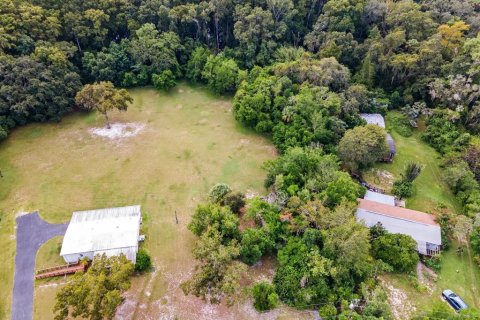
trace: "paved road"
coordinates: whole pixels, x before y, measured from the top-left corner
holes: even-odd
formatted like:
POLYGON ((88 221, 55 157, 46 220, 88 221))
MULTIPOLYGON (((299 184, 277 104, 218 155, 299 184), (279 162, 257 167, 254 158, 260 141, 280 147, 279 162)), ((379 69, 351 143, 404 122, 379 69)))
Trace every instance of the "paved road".
POLYGON ((41 219, 37 211, 17 218, 17 234, 16 238, 17 244, 15 262, 15 268, 12 309, 11 320, 31 320, 33 313, 33 303, 35 256, 37 251, 43 243, 55 236, 64 235, 67 228, 68 224, 50 224, 41 219))

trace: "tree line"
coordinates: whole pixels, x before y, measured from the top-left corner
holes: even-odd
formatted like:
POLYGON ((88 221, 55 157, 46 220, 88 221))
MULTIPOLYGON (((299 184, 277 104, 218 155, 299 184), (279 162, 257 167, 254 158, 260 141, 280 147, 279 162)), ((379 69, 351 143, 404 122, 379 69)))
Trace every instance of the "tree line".
MULTIPOLYGON (((235 293, 241 271, 267 254, 275 255, 279 264, 273 282, 257 288, 257 306, 264 309, 276 304, 277 299, 295 307, 322 306, 322 316, 391 318, 390 312, 375 277, 383 270, 410 271, 416 260, 411 239, 387 234, 380 228, 369 230, 354 221, 352 204, 363 191, 340 166, 354 172, 370 166, 387 152, 384 129, 365 125, 359 112, 384 114, 391 109, 401 110, 399 125, 407 135, 420 116, 427 116, 427 126, 423 139, 444 155, 445 177, 464 209, 465 216, 458 218, 454 228, 448 218, 445 226, 479 251, 480 228, 474 217, 480 210, 480 172, 478 140, 480 129, 479 75, 480 43, 480 5, 474 0, 395 0, 204 0, 5 0, 0 2, 0 139, 6 138, 10 130, 29 122, 60 121, 62 116, 78 108, 96 109, 105 114, 114 107, 125 109, 130 98, 124 88, 148 85, 164 90, 171 89, 179 78, 204 83, 216 94, 234 94, 233 113, 238 122, 270 137, 283 156, 266 164, 267 174, 265 185, 272 191, 270 200, 255 199, 249 202, 246 217, 255 223, 255 227, 240 232, 238 211, 243 205, 244 198, 221 185, 214 189, 209 203, 199 206, 189 227, 200 239, 193 253, 200 265, 193 277, 182 286, 184 290, 216 302, 235 293), (351 310, 344 302, 356 298, 363 302, 351 310), (465 238, 455 229, 468 231, 465 238), (386 252, 399 250, 394 256, 386 252)), ((405 181, 401 180, 398 189, 404 193, 405 181)), ((434 311, 421 319, 436 318, 434 311)))

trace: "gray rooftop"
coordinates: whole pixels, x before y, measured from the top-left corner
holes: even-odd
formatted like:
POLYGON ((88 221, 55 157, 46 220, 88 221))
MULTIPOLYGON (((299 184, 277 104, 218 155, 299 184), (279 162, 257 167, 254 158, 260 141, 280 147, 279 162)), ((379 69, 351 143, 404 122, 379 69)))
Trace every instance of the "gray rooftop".
POLYGON ((373 201, 393 206, 395 206, 395 197, 393 196, 380 193, 372 191, 367 190, 364 199, 373 201))
POLYGON ((98 252, 122 248, 137 247, 141 218, 140 205, 132 206, 74 212, 68 227, 64 238, 60 255, 65 255, 86 252, 98 252))
POLYGON ((372 124, 377 125, 383 128, 385 128, 385 122, 384 117, 380 114, 373 114, 361 113, 360 116, 362 118, 368 123, 366 124, 372 124))

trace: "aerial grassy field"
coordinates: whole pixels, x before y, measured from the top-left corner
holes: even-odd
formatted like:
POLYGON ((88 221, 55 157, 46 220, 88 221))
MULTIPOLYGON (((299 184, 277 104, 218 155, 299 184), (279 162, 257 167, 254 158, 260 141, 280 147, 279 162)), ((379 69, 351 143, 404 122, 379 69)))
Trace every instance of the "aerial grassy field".
MULTIPOLYGON (((370 183, 390 192, 392 180, 398 179, 409 161, 417 162, 423 166, 423 170, 414 183, 415 187, 415 195, 407 199, 406 204, 408 208, 426 212, 433 213, 443 206, 452 213, 461 214, 462 208, 442 178, 440 165, 441 157, 436 151, 421 140, 421 134, 424 129, 424 122, 419 122, 419 128, 414 131, 412 137, 403 137, 391 129, 390 132, 395 141, 397 153, 392 164, 384 163, 375 165, 373 169, 364 172, 364 178, 370 183)), ((469 305, 480 308, 480 270, 472 260, 471 254, 467 251, 460 256, 456 254, 456 244, 454 243, 451 249, 442 253, 442 268, 436 281, 432 281, 429 289, 425 291, 416 289, 405 275, 390 275, 385 278, 396 287, 404 291, 413 305, 419 310, 427 310, 440 301, 441 290, 451 289, 464 298, 469 305)), ((389 128, 389 116, 387 116, 387 128, 389 128)))
MULTIPOLYGON (((77 113, 69 116, 57 124, 32 124, 14 131, 0 146, 0 167, 4 176, 0 181, 0 241, 2 248, 0 252, 0 298, 4 303, 2 318, 9 318, 13 277, 15 246, 14 216, 38 209, 42 217, 50 222, 67 222, 73 211, 78 210, 138 204, 142 205, 144 220, 142 231, 147 237, 145 245, 153 257, 155 271, 142 276, 135 276, 125 302, 119 311, 121 319, 144 319, 161 314, 168 318, 251 318, 255 311, 249 302, 230 308, 223 306, 210 306, 195 298, 185 296, 177 286, 191 274, 194 264, 191 252, 195 239, 186 227, 197 204, 204 199, 211 186, 217 182, 226 182, 234 189, 251 195, 264 193, 263 182, 265 173, 261 167, 264 161, 275 157, 275 150, 268 140, 241 127, 232 119, 230 99, 213 96, 206 89, 180 84, 168 94, 146 88, 131 90, 134 102, 127 112, 115 112, 111 114, 112 124, 130 124, 130 131, 123 133, 123 137, 104 137, 95 135, 93 130, 104 128, 104 119, 96 113, 77 113), (179 219, 176 224, 175 211, 179 219)), ((51 309, 56 291, 63 279, 52 282, 37 282, 36 286, 34 314, 36 319, 52 319, 51 309)), ((58 249, 58 239, 43 246, 37 257, 37 266, 59 263, 53 252, 58 249)), ((279 316, 294 312, 280 307, 275 313, 279 316)))

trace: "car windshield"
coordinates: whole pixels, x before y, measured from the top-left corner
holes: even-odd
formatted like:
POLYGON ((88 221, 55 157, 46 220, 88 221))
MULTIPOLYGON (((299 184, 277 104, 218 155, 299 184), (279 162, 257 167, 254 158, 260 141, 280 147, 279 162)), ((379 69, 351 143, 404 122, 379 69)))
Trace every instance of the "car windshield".
POLYGON ((458 296, 454 293, 452 293, 448 296, 452 297, 456 297, 458 296))

